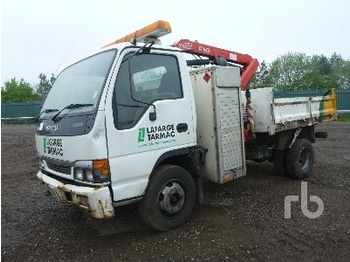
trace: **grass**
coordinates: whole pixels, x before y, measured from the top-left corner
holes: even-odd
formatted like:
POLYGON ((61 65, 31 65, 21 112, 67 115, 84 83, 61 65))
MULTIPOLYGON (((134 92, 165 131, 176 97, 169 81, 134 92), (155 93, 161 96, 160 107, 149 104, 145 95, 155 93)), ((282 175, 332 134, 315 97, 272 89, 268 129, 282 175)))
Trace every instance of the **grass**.
POLYGON ((350 117, 338 117, 336 121, 341 122, 350 122, 350 117))

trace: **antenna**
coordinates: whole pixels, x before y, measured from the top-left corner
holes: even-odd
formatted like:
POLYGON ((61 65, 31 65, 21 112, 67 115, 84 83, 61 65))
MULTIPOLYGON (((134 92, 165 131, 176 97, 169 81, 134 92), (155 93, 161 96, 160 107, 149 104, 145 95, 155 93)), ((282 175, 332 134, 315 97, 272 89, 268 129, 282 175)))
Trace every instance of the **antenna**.
POLYGON ((77 42, 74 42, 66 54, 63 58, 59 65, 58 66, 54 74, 56 77, 56 74, 59 68, 60 68, 64 61, 68 56, 72 50, 76 43, 77 42))

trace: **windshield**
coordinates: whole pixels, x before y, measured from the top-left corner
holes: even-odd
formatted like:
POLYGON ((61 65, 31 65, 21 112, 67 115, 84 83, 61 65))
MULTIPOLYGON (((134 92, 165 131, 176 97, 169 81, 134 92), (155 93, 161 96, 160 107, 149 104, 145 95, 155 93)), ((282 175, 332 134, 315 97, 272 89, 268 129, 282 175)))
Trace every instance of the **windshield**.
POLYGON ((58 77, 49 93, 43 106, 43 110, 48 109, 56 109, 60 110, 70 104, 91 104, 94 106, 88 107, 80 107, 84 110, 93 111, 98 104, 106 79, 110 70, 110 68, 115 57, 116 50, 110 50, 90 57, 76 63, 65 69, 58 77))

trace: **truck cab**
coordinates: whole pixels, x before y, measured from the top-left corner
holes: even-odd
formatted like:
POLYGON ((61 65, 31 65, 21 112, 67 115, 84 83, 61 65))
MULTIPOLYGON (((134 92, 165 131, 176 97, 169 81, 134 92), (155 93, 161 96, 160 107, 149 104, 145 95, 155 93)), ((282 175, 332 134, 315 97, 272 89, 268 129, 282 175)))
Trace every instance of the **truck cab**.
MULTIPOLYGON (((185 73, 188 67, 179 49, 172 47, 163 47, 154 45, 151 49, 143 44, 120 43, 76 63, 65 69, 58 77, 43 106, 41 114, 37 120, 36 145, 40 160, 40 169, 37 176, 51 187, 61 200, 79 205, 98 218, 114 216, 114 206, 140 200, 145 193, 150 176, 161 163, 176 156, 185 155, 196 146, 196 114, 190 77, 185 73)), ((178 182, 166 189, 171 192, 163 193, 177 199, 186 192, 182 183, 178 182)), ((164 212, 173 213, 172 209, 163 204, 164 212)))

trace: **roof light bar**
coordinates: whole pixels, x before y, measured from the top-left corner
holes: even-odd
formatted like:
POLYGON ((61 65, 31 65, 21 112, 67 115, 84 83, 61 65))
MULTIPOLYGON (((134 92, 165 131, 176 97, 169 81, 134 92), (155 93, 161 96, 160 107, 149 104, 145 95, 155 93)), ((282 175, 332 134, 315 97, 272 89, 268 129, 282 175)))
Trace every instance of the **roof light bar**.
POLYGON ((105 48, 115 44, 125 42, 129 42, 133 40, 134 39, 137 41, 142 41, 148 38, 158 38, 167 34, 171 33, 171 27, 168 21, 159 20, 155 22, 136 31, 135 32, 125 36, 101 48, 105 48))

